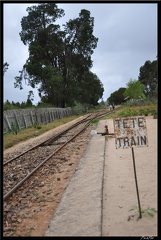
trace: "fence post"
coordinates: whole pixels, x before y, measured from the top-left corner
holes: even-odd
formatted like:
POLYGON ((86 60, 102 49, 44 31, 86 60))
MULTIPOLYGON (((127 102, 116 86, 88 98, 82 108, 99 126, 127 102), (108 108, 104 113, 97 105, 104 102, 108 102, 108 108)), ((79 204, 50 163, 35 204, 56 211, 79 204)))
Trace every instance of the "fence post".
POLYGON ((61 118, 60 113, 60 108, 58 111, 58 118, 60 119, 61 118))
POLYGON ((20 131, 20 127, 17 116, 15 112, 15 110, 13 110, 16 122, 19 129, 20 131))
POLYGON ((43 117, 41 112, 40 114, 40 119, 41 123, 40 121, 41 125, 43 122, 43 117))
POLYGON ((46 113, 44 111, 44 114, 45 124, 47 124, 46 113))
POLYGON ((4 114, 5 119, 8 127, 11 132, 11 126, 8 119, 6 115, 4 114))
POLYGON ((53 113, 51 109, 51 113, 50 111, 52 121, 53 123, 53 113))
POLYGON ((49 109, 48 111, 49 121, 50 122, 51 122, 50 115, 49 109))
POLYGON ((30 111, 30 115, 32 126, 34 124, 33 115, 32 111, 30 111))
POLYGON ((25 128, 27 128, 27 123, 26 122, 25 115, 23 113, 22 115, 24 122, 25 128))

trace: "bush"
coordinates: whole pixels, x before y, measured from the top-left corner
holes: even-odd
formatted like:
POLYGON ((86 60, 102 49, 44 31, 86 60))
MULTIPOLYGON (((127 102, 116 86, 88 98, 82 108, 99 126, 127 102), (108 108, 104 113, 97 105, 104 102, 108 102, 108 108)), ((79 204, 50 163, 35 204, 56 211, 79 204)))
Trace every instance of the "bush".
POLYGON ((33 126, 35 127, 33 128, 40 129, 41 129, 41 125, 37 122, 35 122, 33 126))
POLYGON ((139 115, 144 115, 144 109, 139 109, 139 115))
POLYGON ((17 135, 19 131, 19 127, 18 129, 17 125, 15 125, 12 121, 11 126, 11 131, 12 133, 17 135))
POLYGON ((123 117, 124 117, 125 113, 126 112, 122 111, 118 113, 118 116, 123 117))
POLYGON ((137 110, 136 112, 135 110, 131 112, 131 116, 137 116, 138 115, 137 110))

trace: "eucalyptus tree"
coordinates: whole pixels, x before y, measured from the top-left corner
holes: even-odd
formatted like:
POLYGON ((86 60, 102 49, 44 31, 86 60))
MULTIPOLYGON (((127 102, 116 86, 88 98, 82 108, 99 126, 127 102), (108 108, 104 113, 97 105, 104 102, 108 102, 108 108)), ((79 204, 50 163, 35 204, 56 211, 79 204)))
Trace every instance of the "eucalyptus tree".
MULTIPOLYGON (((65 41, 64 64, 64 69, 63 73, 64 81, 66 88, 66 92, 67 96, 71 95, 71 100, 79 100, 79 94, 80 88, 82 92, 87 89, 82 88, 83 84, 80 82, 84 81, 83 79, 89 71, 92 66, 91 54, 92 56, 94 50, 97 46, 98 39, 93 34, 94 22, 94 18, 90 16, 90 12, 84 9, 83 8, 79 14, 79 17, 72 20, 70 19, 64 26, 65 33, 66 33, 65 37, 65 41)), ((91 90, 89 87, 88 89, 89 93, 91 90)))
POLYGON ((22 71, 20 71, 20 76, 15 77, 15 87, 22 89, 22 81, 24 78, 29 86, 34 87, 38 87, 39 95, 42 101, 54 104, 54 105, 64 107, 73 104, 76 99, 77 101, 77 87, 81 88, 81 83, 83 76, 92 66, 91 56, 97 45, 98 38, 93 35, 94 18, 90 17, 90 12, 84 9, 80 12, 79 17, 72 20, 71 19, 63 26, 63 30, 60 29, 60 25, 55 21, 64 16, 64 10, 58 8, 56 4, 52 3, 42 3, 28 8, 27 7, 28 16, 22 17, 21 24, 22 30, 20 34, 21 39, 25 45, 29 45, 29 57, 23 67, 22 71))
MULTIPOLYGON (((27 8, 28 16, 22 17, 21 23, 22 31, 20 32, 20 36, 22 41, 25 45, 29 45, 29 57, 24 65, 19 77, 15 77, 15 87, 20 87, 22 90, 22 81, 24 78, 28 85, 34 88, 38 85, 38 89, 40 97, 46 96, 45 97, 50 99, 51 91, 47 92, 47 88, 52 91, 53 87, 51 87, 56 78, 57 80, 57 72, 59 72, 54 69, 59 69, 59 65, 58 58, 62 51, 62 37, 64 33, 60 30, 60 26, 57 24, 53 24, 56 20, 64 15, 64 10, 58 8, 56 4, 50 3, 43 3, 36 6, 29 7, 27 8)), ((56 98, 53 91, 53 103, 56 98)), ((58 85, 61 85, 60 81, 58 85)))
POLYGON ((143 85, 144 83, 145 89, 145 94, 148 96, 152 97, 156 97, 158 96, 157 91, 158 93, 158 60, 156 60, 152 62, 149 60, 147 61, 146 61, 144 65, 140 67, 139 80, 143 85))
POLYGON ((96 105, 98 104, 98 100, 101 99, 104 91, 104 89, 103 85, 100 80, 98 77, 96 77, 98 76, 90 71, 88 72, 86 72, 81 80, 81 83, 77 90, 77 99, 81 104, 90 105, 96 105), (83 88, 83 92, 82 90, 83 88))
POLYGON ((124 91, 125 93, 126 88, 119 88, 118 90, 113 92, 113 94, 112 92, 110 96, 107 100, 107 101, 109 104, 113 104, 113 103, 117 105, 118 104, 120 104, 124 102, 124 97, 125 99, 124 95, 124 91))

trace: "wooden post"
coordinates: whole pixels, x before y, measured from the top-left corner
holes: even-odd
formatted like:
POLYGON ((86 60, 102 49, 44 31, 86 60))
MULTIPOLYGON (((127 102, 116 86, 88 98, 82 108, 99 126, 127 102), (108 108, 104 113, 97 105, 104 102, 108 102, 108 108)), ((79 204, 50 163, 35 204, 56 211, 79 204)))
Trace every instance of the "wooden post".
POLYGON ((27 128, 27 123, 26 122, 25 115, 23 113, 22 115, 24 122, 25 128, 27 128))
POLYGON ((33 115, 32 111, 30 111, 30 117, 32 126, 34 124, 33 115))
POLYGON ((14 110, 13 110, 16 122, 19 129, 20 131, 20 127, 17 116, 14 110))
POLYGON ((50 111, 48 109, 48 112, 49 122, 51 122, 50 117, 50 111))
POLYGON ((134 168, 134 172, 136 187, 137 195, 139 210, 139 217, 141 220, 142 216, 140 203, 139 194, 139 193, 137 181, 136 171, 135 162, 134 151, 133 147, 131 148, 132 150, 133 164, 134 168))
POLYGON ((9 122, 8 117, 4 114, 5 119, 8 127, 11 132, 11 126, 9 122))

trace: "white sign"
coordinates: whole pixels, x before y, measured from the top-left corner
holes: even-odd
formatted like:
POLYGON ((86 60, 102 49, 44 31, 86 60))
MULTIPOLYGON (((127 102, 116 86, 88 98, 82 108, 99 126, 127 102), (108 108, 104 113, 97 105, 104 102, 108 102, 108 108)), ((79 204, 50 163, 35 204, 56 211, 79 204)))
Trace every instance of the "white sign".
POLYGON ((140 116, 141 117, 135 117, 119 118, 115 118, 114 121, 114 126, 115 140, 115 144, 116 148, 126 148, 135 146, 140 147, 148 146, 147 131, 146 126, 146 122, 145 118, 140 116))

